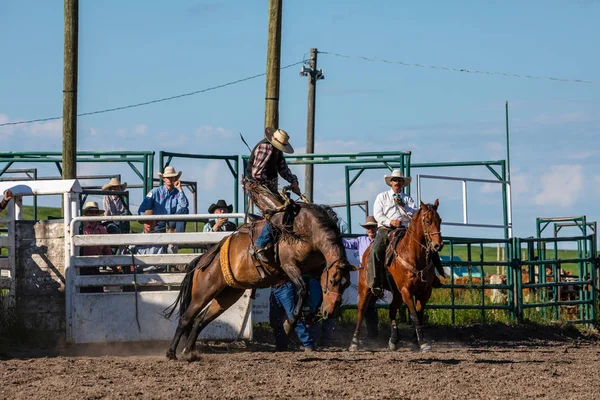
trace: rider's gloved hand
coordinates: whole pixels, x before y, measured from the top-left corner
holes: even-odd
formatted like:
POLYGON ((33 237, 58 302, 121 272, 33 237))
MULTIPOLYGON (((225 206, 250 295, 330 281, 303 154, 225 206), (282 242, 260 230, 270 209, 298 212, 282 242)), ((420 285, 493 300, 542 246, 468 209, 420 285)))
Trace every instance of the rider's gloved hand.
POLYGON ((293 182, 291 186, 291 191, 299 196, 302 194, 298 184, 298 182, 293 182))

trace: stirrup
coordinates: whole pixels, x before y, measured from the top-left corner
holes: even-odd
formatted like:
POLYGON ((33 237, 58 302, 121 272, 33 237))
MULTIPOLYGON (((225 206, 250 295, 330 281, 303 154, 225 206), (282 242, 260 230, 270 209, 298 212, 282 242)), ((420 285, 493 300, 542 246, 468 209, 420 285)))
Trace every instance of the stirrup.
POLYGON ((382 298, 384 295, 384 291, 382 288, 376 287, 372 287, 371 290, 372 294, 377 298, 382 298))
POLYGON ((268 265, 270 262, 268 258, 266 253, 267 249, 266 247, 255 247, 254 253, 256 258, 261 262, 268 265))

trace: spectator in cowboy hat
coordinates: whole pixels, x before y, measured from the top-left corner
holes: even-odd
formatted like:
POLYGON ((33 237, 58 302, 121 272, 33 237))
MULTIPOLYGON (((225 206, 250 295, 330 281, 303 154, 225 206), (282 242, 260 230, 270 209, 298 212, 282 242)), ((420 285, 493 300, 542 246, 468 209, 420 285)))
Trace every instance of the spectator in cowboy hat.
MULTIPOLYGON (((237 230, 237 225, 226 218, 215 218, 217 219, 212 219, 204 225, 203 232, 210 232, 227 231, 232 232, 237 230)), ((227 205, 224 199, 220 199, 215 203, 211 204, 208 210, 208 214, 217 214, 232 213, 233 209, 233 204, 227 205)))
MULTIPOLYGON (((298 195, 301 195, 297 176, 291 172, 285 160, 283 153, 290 154, 294 152, 293 148, 289 142, 289 136, 287 132, 281 129, 276 129, 268 127, 265 130, 265 137, 255 146, 250 155, 246 172, 246 178, 261 183, 274 193, 278 192, 278 174, 292 185, 292 191, 298 195)), ((270 263, 265 252, 270 244, 272 244, 272 232, 269 224, 265 223, 261 232, 256 240, 255 247, 255 253, 258 259, 267 264, 270 263)))
MULTIPOLYGON (((342 239, 345 249, 357 250, 357 258, 361 264, 364 253, 374 241, 376 236, 378 223, 373 216, 367 216, 365 223, 360 224, 366 231, 366 235, 356 238, 344 238, 342 239)), ((376 305, 377 298, 373 296, 367 307, 365 317, 367 328, 367 336, 370 338, 375 338, 378 333, 378 317, 376 305)))
MULTIPOLYGON (((83 221, 83 235, 95 235, 106 234, 108 233, 105 227, 98 221, 83 221)), ((81 248, 81 255, 86 256, 112 255, 111 248, 107 245, 102 246, 85 246, 81 248)), ((104 215, 104 211, 100 209, 97 202, 90 201, 86 203, 82 211, 83 216, 100 216, 104 215)), ((80 268, 80 275, 98 275, 100 271, 99 267, 88 267, 86 268, 80 268)), ((103 292, 103 287, 89 287, 87 288, 82 288, 81 291, 87 293, 103 292)))
POLYGON ((10 200, 12 199, 13 195, 11 190, 9 189, 7 189, 4 193, 2 200, 0 202, 0 212, 2 212, 7 206, 10 200))
MULTIPOLYGON (((143 254, 167 254, 167 246, 161 246, 150 244, 145 245, 138 245, 130 246, 130 250, 132 254, 138 255, 143 254)), ((153 273, 158 272, 162 272, 167 268, 164 266, 158 266, 136 265, 136 272, 153 273)), ((156 222, 155 220, 138 221, 143 224, 143 234, 153 233, 155 228, 156 222)), ((141 215, 154 215, 154 212, 151 210, 147 210, 141 215)))
MULTIPOLYGON (((159 171, 158 175, 163 181, 163 185, 153 189, 146 196, 139 208, 138 213, 141 214, 148 210, 152 210, 155 215, 176 215, 189 214, 189 203, 182 189, 180 179, 182 173, 177 171, 171 166, 167 166, 161 174, 159 171)), ((165 221, 159 221, 155 227, 155 232, 163 232, 168 231, 185 232, 185 221, 177 221, 165 223, 165 221)))
MULTIPOLYGON (((113 194, 115 195, 105 195, 103 199, 103 204, 106 216, 130 215, 128 208, 126 208, 122 199, 122 195, 113 194)), ((114 233, 129 232, 129 221, 109 221, 105 223, 108 233, 114 233)), ((110 179, 109 183, 102 186, 103 191, 123 192, 127 187, 127 183, 121 183, 119 177, 114 177, 110 179)))

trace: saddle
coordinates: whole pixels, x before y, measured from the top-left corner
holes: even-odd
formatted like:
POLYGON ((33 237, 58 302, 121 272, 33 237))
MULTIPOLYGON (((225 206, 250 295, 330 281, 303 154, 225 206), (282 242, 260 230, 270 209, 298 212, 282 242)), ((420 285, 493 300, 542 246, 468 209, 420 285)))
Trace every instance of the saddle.
POLYGON ((397 244, 405 235, 407 231, 407 228, 403 226, 399 227, 400 228, 393 229, 388 232, 388 237, 389 243, 386 249, 385 258, 385 263, 384 268, 390 265, 395 255, 395 249, 397 244))

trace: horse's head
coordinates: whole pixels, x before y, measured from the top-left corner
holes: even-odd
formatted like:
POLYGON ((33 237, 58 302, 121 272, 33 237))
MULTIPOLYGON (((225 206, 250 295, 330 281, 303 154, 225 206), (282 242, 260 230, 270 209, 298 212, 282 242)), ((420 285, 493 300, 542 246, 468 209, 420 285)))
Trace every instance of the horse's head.
POLYGON ((444 246, 441 231, 441 224, 442 220, 437 211, 439 205, 439 201, 437 198, 433 204, 426 204, 421 201, 419 213, 414 215, 418 217, 418 222, 420 222, 428 251, 433 251, 440 252, 444 246))
POLYGON ((323 298, 320 313, 325 319, 331 316, 335 313, 337 307, 341 304, 343 291, 350 285, 350 272, 355 269, 352 265, 348 264, 347 260, 339 260, 328 266, 323 271, 321 277, 321 286, 323 289, 323 298))

